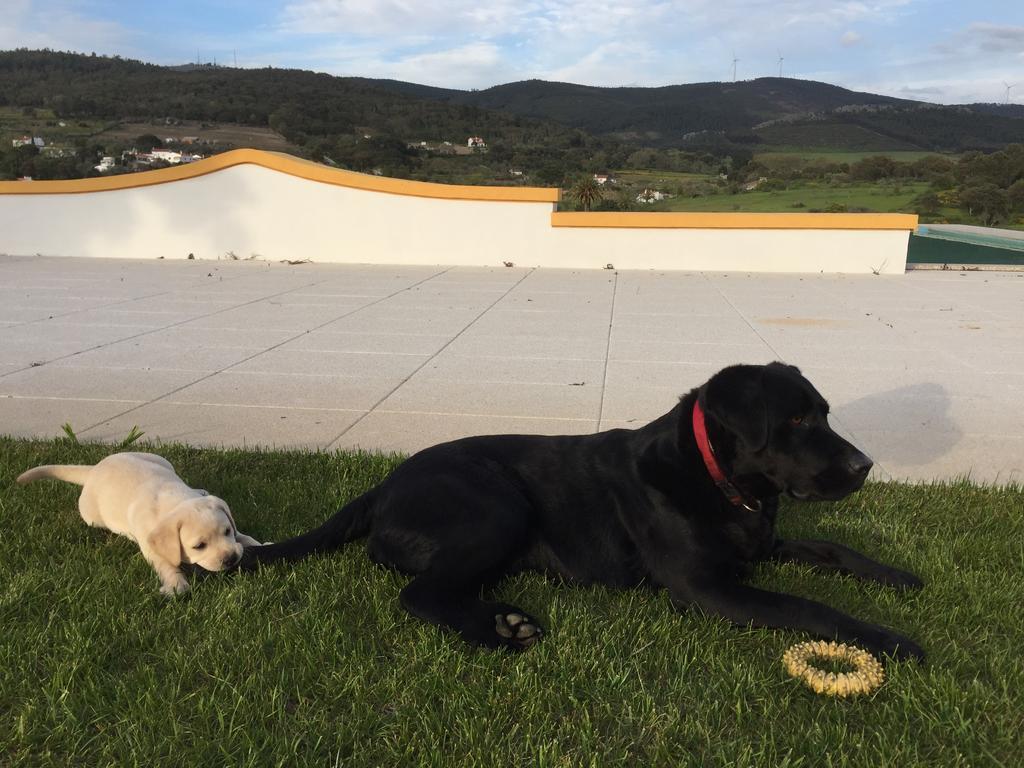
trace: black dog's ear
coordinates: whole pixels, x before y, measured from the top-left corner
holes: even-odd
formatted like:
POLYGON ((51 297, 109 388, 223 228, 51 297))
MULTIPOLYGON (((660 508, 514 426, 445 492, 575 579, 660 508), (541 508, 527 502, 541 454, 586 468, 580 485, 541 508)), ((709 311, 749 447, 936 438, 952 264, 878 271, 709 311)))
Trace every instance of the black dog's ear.
POLYGON ((703 409, 729 430, 738 436, 752 449, 759 450, 768 443, 768 417, 763 386, 763 366, 735 365, 724 369, 712 377, 705 386, 702 395, 703 409))
POLYGON ((797 366, 779 361, 775 361, 767 364, 765 367, 768 369, 787 370, 798 375, 802 376, 802 372, 797 366))

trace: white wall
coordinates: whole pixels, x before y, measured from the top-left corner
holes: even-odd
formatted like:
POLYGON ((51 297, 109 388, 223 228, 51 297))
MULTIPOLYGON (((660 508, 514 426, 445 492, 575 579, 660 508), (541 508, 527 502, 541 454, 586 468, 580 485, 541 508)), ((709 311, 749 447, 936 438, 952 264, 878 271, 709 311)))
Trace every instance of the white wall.
POLYGON ((609 262, 619 269, 682 269, 702 271, 823 272, 901 274, 905 271, 909 230, 773 229, 680 229, 576 228, 558 227, 553 229, 549 241, 555 252, 563 254, 560 267, 603 267, 609 262))
POLYGON ((230 251, 241 259, 255 255, 269 260, 308 259, 318 262, 495 265, 507 260, 521 266, 603 268, 608 262, 621 269, 668 269, 802 272, 903 273, 909 232, 905 230, 628 228, 552 227, 552 203, 441 199, 371 191, 304 179, 247 162, 194 178, 119 190, 70 194, 0 194, 0 253, 123 258, 222 258, 230 251))

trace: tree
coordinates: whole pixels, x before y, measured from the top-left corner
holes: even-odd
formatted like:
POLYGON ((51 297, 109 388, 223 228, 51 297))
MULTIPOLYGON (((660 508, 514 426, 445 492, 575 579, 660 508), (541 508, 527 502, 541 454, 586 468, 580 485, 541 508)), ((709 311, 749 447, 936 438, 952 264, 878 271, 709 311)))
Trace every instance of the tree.
POLYGON ((992 226, 1008 217, 1009 209, 1008 194, 993 183, 983 183, 975 186, 970 186, 960 191, 961 206, 967 208, 969 215, 981 217, 986 226, 992 226))
POLYGON ((594 179, 592 175, 586 175, 579 178, 569 191, 569 197, 576 202, 577 206, 582 208, 585 211, 590 211, 593 205, 600 202, 603 197, 603 192, 600 184, 594 179))
POLYGON ((140 152, 147 153, 151 152, 152 150, 163 146, 163 141, 158 137, 152 134, 144 134, 139 136, 135 140, 135 146, 140 152))
POLYGON ((1007 198, 1010 209, 1016 213, 1024 213, 1024 179, 1019 179, 1010 186, 1007 192, 1007 198))
POLYGON ((932 216, 937 215, 941 207, 941 201, 938 195, 933 191, 928 191, 918 196, 914 203, 916 210, 919 214, 932 216))
POLYGON ((536 173, 537 180, 544 184, 552 185, 561 184, 566 175, 564 166, 557 162, 547 162, 538 169, 536 173))
POLYGON ((872 156, 851 164, 849 171, 852 178, 856 180, 876 181, 880 179, 892 177, 896 174, 897 164, 892 158, 885 156, 872 156))

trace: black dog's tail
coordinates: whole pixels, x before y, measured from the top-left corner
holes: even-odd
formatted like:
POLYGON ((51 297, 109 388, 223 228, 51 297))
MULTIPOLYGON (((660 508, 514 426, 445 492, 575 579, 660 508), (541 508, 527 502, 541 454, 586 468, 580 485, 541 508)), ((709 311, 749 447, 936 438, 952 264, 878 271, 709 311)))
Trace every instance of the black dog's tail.
POLYGON ((366 535, 370 526, 375 490, 371 490, 348 503, 319 527, 299 536, 277 543, 246 548, 238 565, 238 570, 251 570, 260 564, 284 560, 293 561, 315 554, 336 550, 348 542, 366 535))

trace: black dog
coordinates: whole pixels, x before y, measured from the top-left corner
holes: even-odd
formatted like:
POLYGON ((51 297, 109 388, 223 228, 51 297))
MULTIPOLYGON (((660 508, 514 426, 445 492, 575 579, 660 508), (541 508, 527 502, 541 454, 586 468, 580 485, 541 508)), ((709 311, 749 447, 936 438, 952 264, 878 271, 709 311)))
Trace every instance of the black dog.
POLYGON ((796 367, 775 363, 764 366, 739 365, 726 368, 684 397, 672 411, 641 429, 557 437, 517 435, 471 437, 431 447, 409 458, 377 487, 348 504, 315 531, 281 543, 245 550, 241 567, 329 551, 368 533, 368 553, 374 561, 415 576, 399 595, 404 606, 417 617, 454 630, 474 645, 520 649, 532 645, 542 633, 538 623, 516 606, 479 599, 481 590, 522 569, 553 573, 573 583, 633 587, 643 584, 666 588, 678 608, 696 606, 738 624, 795 629, 830 639, 857 642, 877 653, 924 658, 918 644, 886 628, 866 623, 808 599, 760 590, 739 582, 760 559, 794 560, 899 587, 921 587, 921 581, 912 574, 879 564, 841 545, 819 541, 781 541, 773 531, 780 493, 802 500, 840 499, 860 488, 873 462, 829 428, 827 403, 796 367))

